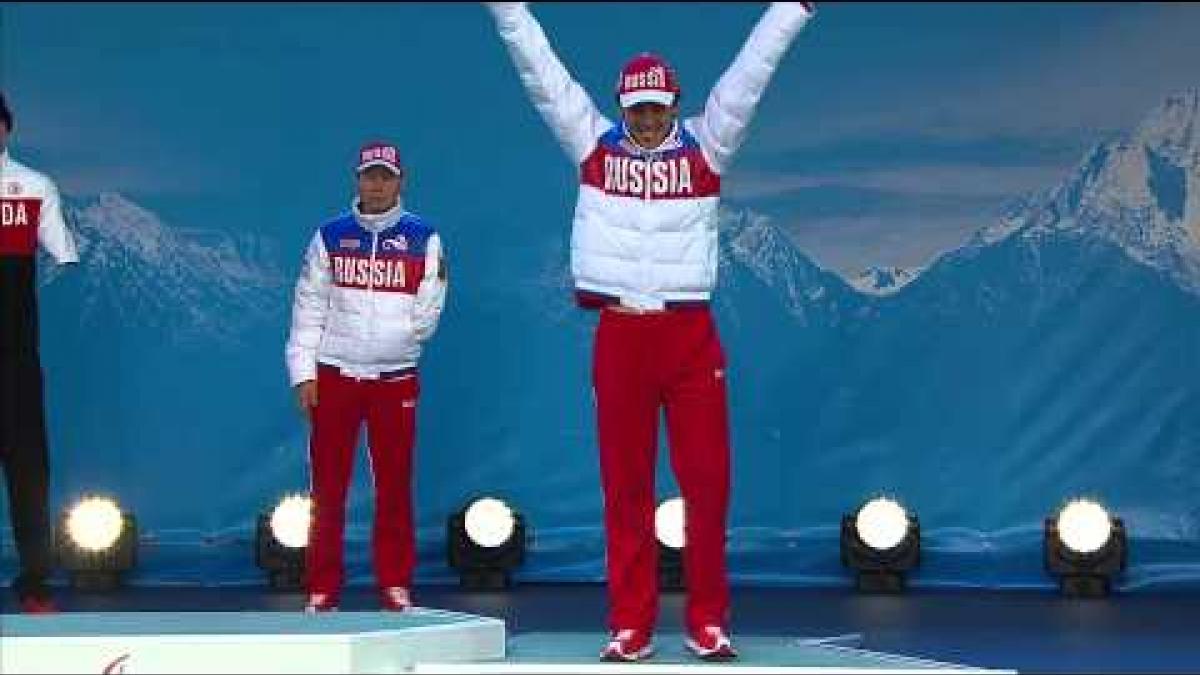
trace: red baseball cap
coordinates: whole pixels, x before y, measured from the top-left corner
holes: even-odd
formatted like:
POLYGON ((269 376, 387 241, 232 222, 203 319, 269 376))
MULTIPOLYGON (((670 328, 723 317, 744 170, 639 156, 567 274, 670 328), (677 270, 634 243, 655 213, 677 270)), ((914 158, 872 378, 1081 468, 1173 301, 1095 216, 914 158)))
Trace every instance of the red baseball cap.
POLYGON ((642 53, 634 57, 622 68, 616 87, 620 107, 625 108, 640 103, 655 103, 669 106, 676 102, 680 93, 680 88, 673 68, 660 56, 650 53, 642 53))
POLYGON ((403 173, 399 151, 395 145, 384 142, 371 142, 361 147, 356 171, 360 172, 372 166, 385 166, 398 176, 403 173))

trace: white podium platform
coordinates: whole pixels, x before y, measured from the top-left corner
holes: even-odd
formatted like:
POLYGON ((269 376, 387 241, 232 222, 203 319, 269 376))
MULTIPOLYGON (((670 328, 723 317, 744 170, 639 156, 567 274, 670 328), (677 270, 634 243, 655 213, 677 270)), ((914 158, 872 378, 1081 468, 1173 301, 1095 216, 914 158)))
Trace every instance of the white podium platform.
POLYGON ((342 612, 308 615, 297 612, 154 612, 68 613, 40 616, 0 615, 0 673, 392 673, 410 671, 419 663, 448 664, 499 660, 505 657, 505 626, 501 620, 424 608, 415 608, 408 612, 342 612))

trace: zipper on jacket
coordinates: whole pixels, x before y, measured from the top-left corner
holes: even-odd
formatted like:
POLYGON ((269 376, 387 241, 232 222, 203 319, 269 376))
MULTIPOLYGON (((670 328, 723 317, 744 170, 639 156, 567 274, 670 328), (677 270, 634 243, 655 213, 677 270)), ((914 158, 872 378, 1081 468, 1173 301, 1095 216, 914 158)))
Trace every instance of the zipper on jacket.
POLYGON ((375 319, 376 307, 374 289, 374 275, 379 236, 379 232, 372 232, 372 244, 369 262, 369 271, 366 290, 367 294, 368 315, 366 325, 368 338, 373 341, 376 331, 375 319))
MULTIPOLYGON (((642 282, 640 290, 643 292, 655 283, 652 263, 648 259, 654 254, 650 249, 649 244, 654 241, 654 230, 647 231, 643 228, 641 232, 642 242, 640 249, 642 282)), ((651 199, 652 168, 656 153, 644 153, 645 162, 644 187, 643 201, 648 203, 651 199)))
POLYGON ((370 271, 367 282, 367 291, 373 291, 374 281, 374 265, 376 261, 377 248, 378 244, 378 233, 372 231, 372 245, 370 257, 370 271))
POLYGON ((644 201, 650 201, 651 193, 652 167, 655 156, 656 155, 650 154, 646 156, 645 165, 644 188, 644 193, 643 197, 644 201))

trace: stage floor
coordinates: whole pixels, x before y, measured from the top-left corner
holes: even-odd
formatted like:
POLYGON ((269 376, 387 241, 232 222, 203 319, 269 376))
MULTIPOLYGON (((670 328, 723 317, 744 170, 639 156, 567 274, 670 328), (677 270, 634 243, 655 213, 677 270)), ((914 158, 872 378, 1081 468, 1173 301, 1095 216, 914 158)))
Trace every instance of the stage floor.
POLYGON ((708 674, 727 673, 805 674, 846 672, 869 673, 912 673, 916 675, 979 673, 1007 673, 1016 671, 988 670, 868 651, 858 648, 860 636, 840 636, 842 640, 802 639, 787 637, 744 636, 738 637, 739 659, 727 662, 704 662, 696 659, 684 647, 682 634, 659 632, 655 638, 656 651, 652 658, 636 664, 612 664, 597 662, 597 647, 604 639, 603 633, 536 632, 519 635, 509 639, 507 657, 501 662, 482 662, 418 666, 414 672, 451 674, 468 673, 493 674, 512 673, 569 673, 574 674, 628 672, 643 674, 692 672, 708 674))
MULTIPOLYGON (((1066 600, 1049 591, 941 591, 915 590, 900 596, 862 596, 847 589, 734 588, 734 634, 744 649, 799 639, 861 634, 861 649, 947 664, 965 664, 980 668, 1034 672, 1200 672, 1200 650, 1195 641, 1200 595, 1194 592, 1125 594, 1102 600, 1066 600)), ((597 584, 524 584, 505 592, 465 592, 451 586, 417 586, 416 598, 419 605, 504 620, 511 659, 518 660, 534 649, 580 651, 580 668, 590 664, 601 646, 605 603, 604 586, 597 584)), ((286 612, 299 610, 301 595, 274 593, 259 587, 131 587, 112 595, 77 594, 60 588, 56 596, 64 609, 77 612, 286 612)), ((678 649, 682 595, 663 594, 658 639, 661 663, 667 664, 678 649)), ((351 588, 344 594, 344 611, 375 611, 375 595, 370 588, 351 588)), ((3 593, 0 611, 15 612, 11 593, 3 593)))

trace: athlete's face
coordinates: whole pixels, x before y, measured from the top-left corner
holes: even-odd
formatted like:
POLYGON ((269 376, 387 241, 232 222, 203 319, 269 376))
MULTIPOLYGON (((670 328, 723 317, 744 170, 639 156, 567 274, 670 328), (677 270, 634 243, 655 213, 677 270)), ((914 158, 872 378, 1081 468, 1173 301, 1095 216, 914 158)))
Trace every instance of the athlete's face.
POLYGON ((396 174, 386 167, 377 165, 366 168, 358 174, 357 184, 360 210, 366 214, 374 214, 383 213, 396 206, 403 184, 403 175, 396 174))
POLYGON ((643 102, 622 109, 623 118, 630 135, 637 144, 644 148, 649 149, 657 148, 665 141, 671 130, 678 113, 678 105, 667 106, 655 103, 643 102))

